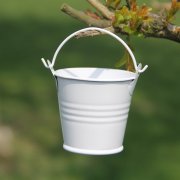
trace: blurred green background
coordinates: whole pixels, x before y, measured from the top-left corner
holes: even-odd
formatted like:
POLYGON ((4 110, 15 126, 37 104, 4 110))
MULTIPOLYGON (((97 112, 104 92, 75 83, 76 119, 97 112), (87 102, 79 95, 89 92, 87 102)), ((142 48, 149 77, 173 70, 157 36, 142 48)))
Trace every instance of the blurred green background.
MULTIPOLYGON (((179 44, 167 40, 135 38, 132 38, 132 44, 135 50, 135 55, 138 61, 149 65, 149 69, 140 77, 133 98, 126 131, 124 144, 125 150, 120 154, 105 156, 91 156, 74 154, 63 150, 62 146, 63 142, 58 109, 58 105, 55 84, 54 80, 49 70, 45 69, 40 59, 42 57, 51 59, 55 50, 60 42, 68 35, 76 30, 87 26, 75 20, 60 12, 60 6, 64 1, 79 9, 86 9, 91 7, 85 1, 79 0, 74 1, 70 0, 56 0, 52 1, 48 0, 0 0, 0 179, 5 180, 20 180, 29 179, 48 180, 52 179, 71 180, 98 180, 102 179, 123 180, 150 180, 154 179, 163 180, 175 180, 180 179, 180 108, 180 83, 179 79, 180 65, 180 49, 179 44)), ((118 43, 108 37, 101 37, 85 38, 77 40, 73 40, 63 48, 63 52, 58 58, 56 68, 80 66, 113 67, 115 62, 122 54, 119 49, 118 43)), ((140 2, 150 2, 141 0, 140 2)), ((178 22, 179 17, 175 20, 178 22)))

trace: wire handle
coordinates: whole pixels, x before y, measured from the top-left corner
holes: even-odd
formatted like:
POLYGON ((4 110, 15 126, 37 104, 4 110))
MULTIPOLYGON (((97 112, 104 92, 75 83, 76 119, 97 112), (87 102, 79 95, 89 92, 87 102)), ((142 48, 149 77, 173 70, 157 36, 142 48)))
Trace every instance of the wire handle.
POLYGON ((72 38, 80 33, 87 31, 94 30, 99 31, 103 33, 107 34, 111 36, 115 39, 119 41, 126 49, 131 57, 132 61, 133 61, 134 67, 136 71, 136 73, 140 73, 139 74, 144 72, 148 67, 148 65, 145 65, 143 69, 138 68, 137 62, 134 55, 132 51, 129 47, 120 37, 109 31, 105 29, 94 27, 88 27, 90 28, 85 28, 77 31, 71 34, 65 39, 60 44, 55 52, 54 56, 53 57, 52 61, 51 63, 48 59, 47 62, 46 62, 44 58, 41 58, 42 61, 45 67, 51 70, 51 71, 54 75, 54 71, 55 72, 53 68, 56 60, 56 58, 58 54, 62 48, 66 43, 68 41, 72 38))

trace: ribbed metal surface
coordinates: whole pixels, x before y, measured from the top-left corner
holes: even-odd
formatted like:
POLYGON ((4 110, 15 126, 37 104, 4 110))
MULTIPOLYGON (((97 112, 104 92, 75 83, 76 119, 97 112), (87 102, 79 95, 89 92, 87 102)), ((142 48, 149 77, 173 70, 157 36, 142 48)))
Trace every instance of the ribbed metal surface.
POLYGON ((76 122, 76 121, 84 123, 86 122, 91 123, 109 123, 122 121, 127 119, 129 110, 130 103, 126 103, 118 105, 94 105, 76 104, 68 102, 64 102, 64 101, 60 103, 60 105, 61 117, 65 119, 65 120, 72 121, 76 122))
MULTIPOLYGON (((60 111, 62 128, 64 143, 64 148, 68 150, 73 152, 77 152, 87 154, 109 154, 121 151, 123 146, 123 142, 127 121, 129 109, 131 101, 131 95, 130 91, 133 91, 132 87, 134 87, 137 81, 109 82, 101 82, 80 80, 72 79, 68 79, 59 77, 57 78, 58 96, 60 111)), ((114 73, 109 72, 109 76, 114 73)), ((86 72, 90 74, 92 72, 86 72)))

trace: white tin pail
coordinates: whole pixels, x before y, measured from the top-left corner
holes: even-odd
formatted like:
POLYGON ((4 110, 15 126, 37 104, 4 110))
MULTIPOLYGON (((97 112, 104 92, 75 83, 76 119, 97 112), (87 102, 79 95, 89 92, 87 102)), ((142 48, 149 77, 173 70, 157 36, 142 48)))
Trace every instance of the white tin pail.
POLYGON ((104 29, 94 27, 90 27, 77 31, 66 38, 58 47, 51 62, 48 59, 47 62, 42 58, 44 65, 51 70, 57 81, 58 96, 64 143, 63 148, 72 152, 84 154, 97 155, 113 154, 123 151, 123 142, 132 94, 140 73, 145 72, 147 65, 141 70, 141 63, 137 66, 135 58, 131 50, 123 40, 116 35, 104 29), (123 70, 108 69, 102 68, 70 68, 55 70, 53 68, 57 55, 66 42, 81 32, 89 31, 91 30, 96 30, 111 36, 120 42, 128 51, 133 61, 136 72, 135 73, 123 70))

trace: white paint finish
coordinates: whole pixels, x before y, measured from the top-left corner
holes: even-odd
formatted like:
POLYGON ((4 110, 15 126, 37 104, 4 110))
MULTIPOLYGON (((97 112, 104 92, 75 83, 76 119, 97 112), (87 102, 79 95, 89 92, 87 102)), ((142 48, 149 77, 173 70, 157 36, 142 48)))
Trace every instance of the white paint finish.
POLYGON ((112 82, 102 81, 88 81, 57 77, 58 85, 58 94, 60 111, 62 127, 63 132, 64 144, 70 147, 70 151, 77 152, 77 149, 84 154, 98 151, 97 154, 104 154, 112 152, 116 153, 116 150, 121 148, 123 145, 124 134, 125 132, 129 109, 131 100, 131 96, 129 92, 129 86, 132 82, 131 80, 119 82, 119 81, 112 82))
POLYGON ((54 73, 55 76, 64 78, 68 79, 72 79, 90 81, 108 81, 112 82, 117 81, 124 81, 133 80, 135 79, 137 74, 129 71, 115 69, 101 68, 68 68, 64 69, 56 70, 54 73))
POLYGON ((63 147, 64 149, 71 152, 80 154, 93 155, 108 155, 115 154, 120 152, 124 149, 123 146, 116 149, 108 150, 89 150, 85 149, 85 150, 80 149, 71 147, 64 144, 63 147))
POLYGON ((47 59, 47 63, 42 57, 42 61, 46 68, 49 68, 56 79, 57 84, 58 96, 64 142, 63 146, 66 150, 77 153, 96 155, 101 155, 117 153, 123 151, 123 142, 132 95, 140 73, 144 72, 147 68, 147 64, 143 69, 141 64, 137 65, 136 60, 131 50, 125 42, 118 36, 104 29, 90 27, 78 31, 68 36, 58 47, 51 62, 47 59), (135 73, 122 70, 99 68, 71 68, 56 70, 53 69, 54 64, 57 56, 64 44, 77 34, 90 30, 96 30, 108 34, 120 42, 128 51, 132 59, 136 71, 135 73))

